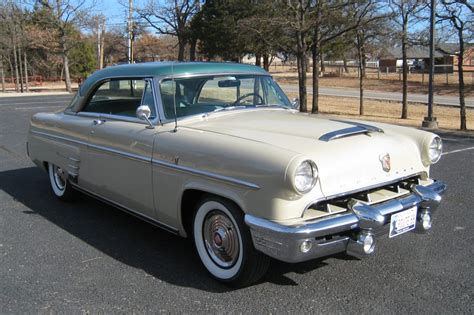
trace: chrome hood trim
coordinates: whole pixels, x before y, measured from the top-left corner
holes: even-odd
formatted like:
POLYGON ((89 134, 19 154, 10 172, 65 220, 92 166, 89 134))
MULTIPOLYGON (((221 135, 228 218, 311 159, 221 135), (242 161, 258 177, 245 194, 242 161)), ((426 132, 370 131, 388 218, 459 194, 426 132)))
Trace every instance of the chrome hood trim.
POLYGON ((355 125, 352 127, 346 128, 334 131, 329 132, 322 135, 318 140, 327 142, 333 140, 353 135, 370 133, 371 132, 375 132, 384 133, 384 131, 380 128, 373 126, 356 122, 348 121, 333 120, 333 121, 342 122, 348 124, 355 125))

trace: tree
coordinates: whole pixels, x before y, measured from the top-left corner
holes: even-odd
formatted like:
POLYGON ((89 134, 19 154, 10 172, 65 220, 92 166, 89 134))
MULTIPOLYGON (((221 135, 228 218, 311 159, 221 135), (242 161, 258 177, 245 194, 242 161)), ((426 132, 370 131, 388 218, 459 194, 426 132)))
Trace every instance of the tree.
POLYGON ((70 67, 70 71, 71 75, 75 77, 79 77, 81 80, 86 78, 96 70, 97 66, 96 53, 92 41, 81 40, 80 42, 71 49, 69 55, 71 62, 70 67))
POLYGON ((189 41, 191 32, 190 27, 190 22, 193 16, 198 12, 200 7, 198 0, 167 0, 163 1, 155 0, 147 0, 144 6, 136 10, 140 18, 144 19, 150 27, 154 28, 159 34, 174 36, 178 39, 178 60, 182 62, 185 58, 185 49, 186 45, 189 41))
POLYGON ((77 29, 79 25, 83 22, 88 15, 88 8, 85 7, 86 0, 39 0, 39 3, 49 12, 50 16, 44 23, 48 24, 57 34, 56 40, 58 45, 63 64, 64 74, 66 89, 68 92, 72 92, 71 84, 71 80, 69 68, 69 54, 72 48, 78 43, 77 38, 78 34, 77 29))
POLYGON ((409 28, 412 22, 416 23, 421 20, 419 17, 421 12, 426 9, 428 4, 426 0, 391 0, 391 8, 393 13, 392 17, 395 24, 399 26, 400 30, 399 34, 399 38, 401 42, 402 50, 402 79, 403 83, 402 92, 402 111, 401 118, 405 120, 408 116, 408 105, 407 101, 408 85, 408 75, 407 52, 409 41, 409 28))
POLYGON ((314 13, 312 40, 311 46, 313 63, 313 92, 312 113, 317 113, 319 110, 319 77, 320 75, 319 68, 323 66, 321 59, 323 47, 340 37, 354 30, 362 24, 371 22, 380 18, 378 13, 379 7, 375 0, 356 0, 354 1, 317 1, 313 9, 314 13))
POLYGON ((371 49, 375 44, 379 40, 388 34, 389 32, 386 22, 389 15, 377 7, 377 3, 375 2, 369 4, 367 16, 363 16, 354 32, 355 34, 353 42, 357 52, 359 75, 359 87, 360 93, 359 97, 360 101, 359 110, 359 115, 364 115, 364 80, 366 77, 366 69, 367 51, 371 49))
MULTIPOLYGON (((458 66, 460 112, 460 130, 467 130, 465 97, 464 93, 465 89, 463 64, 465 51, 466 38, 468 35, 472 35, 472 29, 474 22, 473 15, 474 17, 474 9, 472 5, 466 1, 460 0, 441 0, 442 7, 440 12, 437 15, 440 21, 452 31, 451 34, 457 36, 457 40, 460 48, 454 53, 457 58, 458 66)), ((443 48, 437 48, 441 50, 443 48)))

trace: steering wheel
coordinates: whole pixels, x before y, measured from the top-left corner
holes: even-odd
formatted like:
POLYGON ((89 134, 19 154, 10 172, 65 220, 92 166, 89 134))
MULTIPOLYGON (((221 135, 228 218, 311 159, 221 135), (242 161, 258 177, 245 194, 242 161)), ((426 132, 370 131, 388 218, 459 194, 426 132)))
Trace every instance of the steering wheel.
POLYGON ((234 102, 233 102, 231 106, 235 106, 241 103, 241 101, 250 96, 255 96, 259 98, 262 104, 263 104, 264 100, 262 96, 257 93, 248 93, 241 96, 234 102))

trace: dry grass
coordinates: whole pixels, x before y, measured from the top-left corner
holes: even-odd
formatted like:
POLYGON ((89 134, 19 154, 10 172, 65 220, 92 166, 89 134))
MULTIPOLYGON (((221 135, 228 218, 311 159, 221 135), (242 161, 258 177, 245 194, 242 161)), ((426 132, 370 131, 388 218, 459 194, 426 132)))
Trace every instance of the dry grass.
MULTIPOLYGON (((427 109, 426 105, 416 104, 409 104, 408 113, 408 119, 400 119, 401 111, 401 102, 396 102, 369 100, 365 100, 364 104, 365 111, 365 115, 359 116, 359 99, 324 96, 320 96, 319 107, 321 113, 326 114, 337 115, 347 118, 383 122, 401 125, 420 127, 423 119, 427 113, 427 109)), ((438 120, 439 128, 453 130, 458 130, 460 125, 459 112, 459 108, 440 106, 434 106, 434 115, 438 120)), ((467 125, 470 130, 474 132, 474 109, 467 109, 467 125)), ((312 98, 309 94, 308 101, 309 111, 311 111, 311 106, 312 98)), ((289 97, 297 97, 296 93, 289 93, 289 97)))
MULTIPOLYGON (((375 72, 368 71, 365 81, 365 88, 368 90, 392 92, 402 92, 402 82, 398 73, 381 73, 379 80, 379 75, 375 72)), ((324 77, 320 78, 320 86, 327 87, 354 88, 359 88, 359 80, 355 71, 350 71, 348 74, 344 73, 342 77, 331 68, 327 68, 324 77)), ((455 96, 458 95, 458 77, 457 73, 452 73, 446 79, 446 74, 439 74, 435 75, 435 93, 439 95, 455 96)), ((408 89, 409 93, 417 93, 428 94, 428 74, 415 74, 409 74, 408 81, 408 89)), ((298 81, 296 69, 288 68, 283 71, 279 68, 276 70, 271 69, 271 73, 280 84, 293 84, 297 85, 298 81)), ((466 97, 474 97, 474 72, 464 74, 466 97)), ((311 73, 308 73, 308 85, 312 84, 311 73)))

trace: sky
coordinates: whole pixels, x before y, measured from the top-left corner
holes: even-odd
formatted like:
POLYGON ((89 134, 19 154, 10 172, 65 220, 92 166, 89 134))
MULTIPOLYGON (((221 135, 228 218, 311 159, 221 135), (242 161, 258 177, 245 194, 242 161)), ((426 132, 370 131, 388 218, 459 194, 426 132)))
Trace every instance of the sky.
POLYGON ((126 21, 128 14, 128 7, 127 7, 120 3, 126 2, 128 6, 128 0, 95 0, 97 1, 90 0, 86 0, 91 4, 95 3, 91 13, 94 14, 103 14, 107 19, 106 25, 109 28, 120 26, 126 26, 126 21))

